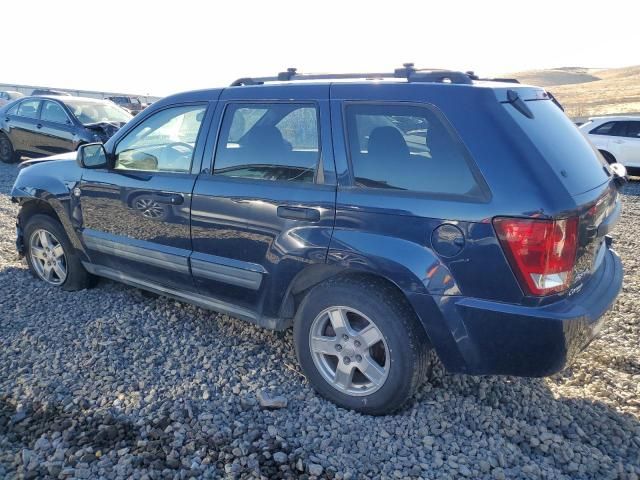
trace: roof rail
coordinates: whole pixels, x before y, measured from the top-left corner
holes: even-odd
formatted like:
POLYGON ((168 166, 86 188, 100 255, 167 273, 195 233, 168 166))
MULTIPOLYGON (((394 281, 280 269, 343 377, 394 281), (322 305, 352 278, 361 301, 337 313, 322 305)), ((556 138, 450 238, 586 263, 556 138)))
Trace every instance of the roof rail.
POLYGON ((469 71, 465 72, 469 77, 471 80, 486 81, 496 82, 509 83, 520 83, 518 79, 512 78, 500 78, 496 77, 488 78, 481 78, 476 75, 473 71, 469 71))
POLYGON ((248 77, 240 78, 231 83, 231 86, 238 86, 261 85, 268 82, 302 80, 322 80, 355 79, 361 78, 370 79, 399 78, 403 78, 410 82, 427 82, 461 84, 472 84, 472 78, 468 73, 456 71, 433 69, 415 69, 413 63, 405 63, 402 68, 395 69, 393 72, 359 73, 321 74, 304 74, 298 73, 296 68, 288 68, 287 71, 278 73, 277 76, 259 77, 248 77))

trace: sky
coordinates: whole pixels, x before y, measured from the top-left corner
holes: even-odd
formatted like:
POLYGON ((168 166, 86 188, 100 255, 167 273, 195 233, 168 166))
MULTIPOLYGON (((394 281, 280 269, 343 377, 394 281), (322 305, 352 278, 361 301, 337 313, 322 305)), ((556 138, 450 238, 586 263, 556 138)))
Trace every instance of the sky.
POLYGON ((43 0, 6 0, 0 24, 4 44, 0 56, 0 82, 162 96, 180 91, 225 86, 238 77, 270 75, 294 66, 303 72, 391 71, 405 62, 413 62, 419 67, 470 70, 487 75, 550 67, 577 66, 608 68, 640 64, 640 0, 589 0, 521 1, 473 0, 406 1, 314 0, 280 1, 138 0, 43 0))

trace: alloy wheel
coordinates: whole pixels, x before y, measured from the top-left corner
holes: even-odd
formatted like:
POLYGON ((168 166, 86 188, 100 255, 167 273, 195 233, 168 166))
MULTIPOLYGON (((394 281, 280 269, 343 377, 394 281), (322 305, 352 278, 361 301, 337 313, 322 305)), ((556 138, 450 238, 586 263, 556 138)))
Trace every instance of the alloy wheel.
POLYGON ((67 279, 67 261, 63 247, 57 238, 49 231, 42 229, 38 229, 33 232, 30 239, 30 247, 29 251, 31 262, 36 272, 41 279, 52 285, 61 285, 67 279))
POLYGON ((390 360, 388 348, 382 333, 372 320, 361 312, 345 306, 337 306, 325 309, 313 321, 309 336, 309 344, 315 366, 326 381, 336 389, 343 393, 354 396, 362 396, 371 394, 383 386, 389 374, 390 360))

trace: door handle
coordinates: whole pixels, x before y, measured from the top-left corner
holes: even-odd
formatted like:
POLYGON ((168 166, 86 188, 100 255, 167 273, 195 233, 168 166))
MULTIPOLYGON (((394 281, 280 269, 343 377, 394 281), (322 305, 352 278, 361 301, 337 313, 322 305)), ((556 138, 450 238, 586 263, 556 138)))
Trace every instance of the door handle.
POLYGON ((40 129, 42 128, 42 124, 38 123, 36 126, 36 128, 40 129))
POLYGON ((175 205, 180 205, 184 203, 184 196, 181 194, 166 192, 161 192, 151 195, 155 202, 166 204, 175 205))
POLYGON ((5 122, 10 122, 11 120, 11 118, 7 116, 6 118, 5 116, 5 122))
POLYGON ((320 213, 317 209, 309 208, 298 207, 278 206, 277 211, 277 215, 282 218, 297 220, 316 222, 320 220, 320 213))

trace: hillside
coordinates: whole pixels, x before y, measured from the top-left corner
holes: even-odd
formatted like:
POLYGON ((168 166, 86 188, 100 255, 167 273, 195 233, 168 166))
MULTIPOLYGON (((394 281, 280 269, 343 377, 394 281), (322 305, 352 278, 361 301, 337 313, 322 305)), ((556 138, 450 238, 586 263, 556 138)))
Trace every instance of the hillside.
POLYGON ((524 83, 543 86, 553 93, 563 105, 569 116, 580 119, 591 116, 600 115, 640 113, 640 65, 628 67, 612 69, 598 69, 578 67, 567 67, 544 70, 535 70, 512 73, 504 75, 516 78, 524 83))

